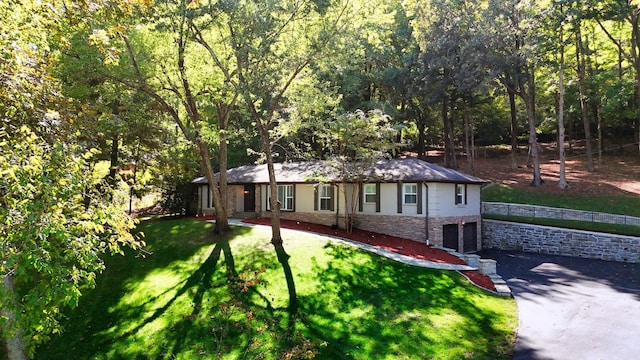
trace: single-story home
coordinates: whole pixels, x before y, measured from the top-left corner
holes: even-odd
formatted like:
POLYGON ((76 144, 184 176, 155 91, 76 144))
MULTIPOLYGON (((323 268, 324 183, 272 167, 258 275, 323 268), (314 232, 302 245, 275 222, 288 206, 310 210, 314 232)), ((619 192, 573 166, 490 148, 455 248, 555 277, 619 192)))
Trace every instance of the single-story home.
MULTIPOLYGON (((326 162, 320 161, 275 164, 275 168, 282 219, 315 223, 331 226, 344 226, 344 209, 353 209, 356 227, 360 229, 406 238, 436 246, 442 246, 462 252, 471 252, 481 249, 481 201, 480 196, 481 186, 487 182, 479 178, 413 158, 380 160, 365 172, 364 181, 344 185, 340 179, 326 174, 328 166, 326 162), (324 174, 325 178, 322 183, 317 180, 318 174, 324 174)), ((230 217, 270 217, 268 200, 269 184, 267 167, 263 164, 243 166, 227 170, 228 187, 227 207, 230 217)), ((207 179, 201 176, 192 182, 197 185, 198 213, 208 215, 215 213, 207 179)))

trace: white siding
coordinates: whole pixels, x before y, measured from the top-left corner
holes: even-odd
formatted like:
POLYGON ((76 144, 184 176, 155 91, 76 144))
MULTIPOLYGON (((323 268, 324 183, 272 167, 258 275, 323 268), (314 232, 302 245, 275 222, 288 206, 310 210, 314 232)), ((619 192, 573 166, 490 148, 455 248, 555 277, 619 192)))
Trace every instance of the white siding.
POLYGON ((381 200, 380 209, 380 214, 385 215, 397 215, 397 183, 382 183, 380 186, 380 202, 381 200))
POLYGON ((430 196, 428 200, 429 206, 429 217, 461 216, 478 215, 480 210, 480 185, 472 184, 467 185, 467 204, 455 204, 455 184, 451 183, 428 183, 430 196))
POLYGON ((295 204, 295 212, 314 212, 314 197, 316 194, 313 184, 295 184, 294 198, 295 204))

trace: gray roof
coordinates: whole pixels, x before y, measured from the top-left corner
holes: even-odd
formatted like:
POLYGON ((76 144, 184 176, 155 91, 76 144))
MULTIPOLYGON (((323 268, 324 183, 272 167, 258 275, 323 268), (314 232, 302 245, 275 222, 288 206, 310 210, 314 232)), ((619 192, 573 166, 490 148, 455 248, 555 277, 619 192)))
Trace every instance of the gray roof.
MULTIPOLYGON (((402 181, 407 182, 437 182, 460 183, 487 183, 483 179, 413 158, 403 158, 401 159, 383 160, 379 161, 372 167, 365 171, 366 177, 369 181, 392 182, 402 181)), ((327 161, 313 161, 307 162, 278 163, 274 165, 277 182, 296 183, 309 183, 318 182, 317 178, 321 176, 332 181, 341 181, 336 170, 332 169, 327 161)), ((247 165, 227 170, 227 184, 243 184, 247 183, 264 184, 269 183, 267 165, 247 165)), ((196 184, 204 184, 209 183, 205 177, 199 177, 192 182, 196 184)))

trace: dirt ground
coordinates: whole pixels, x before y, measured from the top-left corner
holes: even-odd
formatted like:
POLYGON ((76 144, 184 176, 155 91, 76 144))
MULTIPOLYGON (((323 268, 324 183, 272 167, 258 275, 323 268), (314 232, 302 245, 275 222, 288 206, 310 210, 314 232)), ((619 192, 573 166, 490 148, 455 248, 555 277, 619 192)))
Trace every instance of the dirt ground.
MULTIPOLYGON (((559 179, 559 164, 557 150, 554 144, 541 144, 539 157, 542 177, 544 184, 537 188, 529 186, 534 175, 526 148, 519 149, 517 157, 517 169, 510 170, 509 149, 499 150, 482 150, 478 152, 474 166, 475 171, 472 171, 465 157, 458 157, 459 171, 471 174, 490 181, 505 184, 522 189, 539 192, 572 194, 588 196, 617 195, 640 195, 640 156, 636 150, 631 149, 622 154, 603 154, 600 162, 597 153, 594 157, 595 172, 591 173, 587 172, 586 159, 583 149, 574 146, 571 150, 567 150, 565 175, 570 187, 564 190, 557 187, 559 179)), ((438 151, 430 151, 428 161, 442 165, 441 158, 438 151)))

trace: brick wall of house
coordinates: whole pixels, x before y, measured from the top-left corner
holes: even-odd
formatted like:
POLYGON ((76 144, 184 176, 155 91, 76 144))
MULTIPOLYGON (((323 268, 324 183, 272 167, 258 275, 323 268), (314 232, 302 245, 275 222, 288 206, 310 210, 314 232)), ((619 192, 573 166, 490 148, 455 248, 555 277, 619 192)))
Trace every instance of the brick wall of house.
MULTIPOLYGON (((356 214, 355 218, 357 227, 363 230, 395 236, 425 243, 427 239, 426 236, 427 225, 425 217, 395 215, 388 215, 356 214)), ((442 226, 448 224, 459 224, 459 249, 463 249, 463 222, 477 222, 476 234, 477 244, 477 250, 481 249, 482 242, 481 235, 481 220, 480 216, 468 216, 464 217, 456 217, 434 218, 429 218, 429 245, 442 246, 443 244, 442 226)), ((323 213, 319 212, 309 213, 287 212, 281 212, 281 219, 314 223, 330 226, 336 224, 336 218, 335 213, 323 213)), ((338 223, 341 228, 344 228, 344 217, 341 215, 338 219, 338 223)), ((266 217, 270 217, 270 212, 265 212, 260 215, 266 217)))
POLYGON ((425 243, 426 237, 426 233, 425 218, 413 216, 375 215, 370 215, 356 214, 355 218, 357 227, 363 230, 395 236, 425 243))

